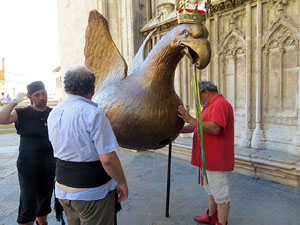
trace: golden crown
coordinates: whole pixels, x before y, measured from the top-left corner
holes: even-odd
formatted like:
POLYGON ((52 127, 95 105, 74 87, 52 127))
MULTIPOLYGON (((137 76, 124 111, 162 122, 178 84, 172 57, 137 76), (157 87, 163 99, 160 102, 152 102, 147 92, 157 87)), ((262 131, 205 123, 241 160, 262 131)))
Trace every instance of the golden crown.
POLYGON ((205 21, 205 11, 201 10, 198 9, 198 1, 181 0, 177 0, 176 3, 177 16, 178 20, 178 24, 187 23, 196 23, 200 24, 205 21))

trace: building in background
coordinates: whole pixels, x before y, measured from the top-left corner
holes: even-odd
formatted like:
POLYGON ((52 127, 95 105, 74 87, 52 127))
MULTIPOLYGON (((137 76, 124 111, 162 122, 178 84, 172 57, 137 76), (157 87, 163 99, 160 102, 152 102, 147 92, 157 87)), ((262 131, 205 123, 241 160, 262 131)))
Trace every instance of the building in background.
POLYGON ((6 71, 5 66, 5 60, 3 57, 1 64, 2 68, 0 71, 0 93, 5 93, 5 97, 8 93, 12 99, 13 98, 14 98, 18 92, 25 92, 26 94, 26 80, 24 75, 22 74, 6 71))
POLYGON ((60 101, 64 100, 63 99, 65 94, 64 95, 64 90, 62 82, 62 79, 61 66, 60 66, 53 70, 53 74, 54 73, 56 80, 56 87, 54 99, 60 101))
MULTIPOLYGON (((206 8, 207 14, 206 26, 209 32, 209 38, 212 49, 211 61, 207 68, 199 72, 200 79, 213 81, 218 85, 220 93, 234 106, 235 120, 236 171, 246 174, 269 179, 295 187, 300 187, 300 81, 299 77, 300 49, 300 0, 241 0, 237 1, 221 0, 199 0, 199 5, 206 8)), ((96 9, 106 17, 112 37, 129 66, 146 35, 155 28, 157 29, 148 46, 149 52, 164 34, 177 25, 175 6, 175 0, 88 0, 84 1, 68 0, 58 0, 58 7, 61 62, 61 70, 62 74, 71 67, 84 64, 84 54, 85 34, 90 10, 96 9)), ((175 79, 175 89, 185 105, 191 113, 195 112, 193 92, 193 81, 192 66, 185 56, 177 67, 175 79)), ((180 150, 189 155, 191 151, 188 147, 180 150)))
POLYGON ((2 58, 1 65, 2 66, 0 72, 0 89, 1 91, 4 90, 4 86, 5 74, 5 60, 6 59, 2 58))
POLYGON ((103 14, 108 21, 109 29, 114 41, 128 64, 130 63, 142 42, 144 37, 140 30, 147 22, 148 7, 146 1, 142 0, 112 0, 108 1, 94 0, 79 1, 69 0, 58 1, 59 39, 61 63, 61 73, 64 74, 70 68, 79 65, 84 65, 84 59, 85 30, 87 26, 89 13, 91 10, 96 9, 103 14))

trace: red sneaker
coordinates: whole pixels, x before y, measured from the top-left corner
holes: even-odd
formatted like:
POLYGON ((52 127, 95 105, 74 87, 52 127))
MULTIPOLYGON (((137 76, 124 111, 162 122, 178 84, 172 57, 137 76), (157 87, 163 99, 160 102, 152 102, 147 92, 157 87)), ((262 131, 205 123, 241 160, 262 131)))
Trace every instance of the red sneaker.
POLYGON ((208 213, 209 211, 208 209, 206 213, 204 216, 194 216, 193 219, 198 222, 201 223, 206 223, 216 225, 218 221, 217 211, 211 216, 210 217, 208 213))

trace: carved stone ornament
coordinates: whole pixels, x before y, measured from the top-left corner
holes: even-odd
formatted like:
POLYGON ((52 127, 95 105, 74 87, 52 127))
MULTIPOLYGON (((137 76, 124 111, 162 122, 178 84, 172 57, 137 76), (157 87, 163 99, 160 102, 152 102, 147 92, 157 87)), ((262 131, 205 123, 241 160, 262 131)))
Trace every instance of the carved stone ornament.
POLYGON ((280 5, 284 5, 287 4, 288 0, 270 0, 271 2, 271 3, 280 5))
POLYGON ((163 21, 174 9, 174 4, 170 3, 163 3, 165 4, 161 4, 157 6, 157 14, 156 16, 159 21, 163 21))
POLYGON ((190 9, 198 9, 198 4, 199 4, 198 0, 176 0, 176 10, 178 11, 180 9, 185 9, 183 8, 190 9))
POLYGON ((205 2, 205 7, 209 16, 210 16, 214 13, 220 11, 237 7, 245 3, 252 0, 226 0, 217 4, 213 4, 212 5, 211 0, 207 0, 206 4, 205 2))
POLYGON ((277 10, 276 10, 279 15, 283 15, 284 13, 284 4, 285 6, 288 2, 288 0, 271 0, 271 3, 275 4, 275 6, 277 10))
POLYGON ((285 27, 286 26, 280 25, 277 29, 270 37, 269 47, 267 48, 272 49, 282 47, 286 47, 290 46, 297 47, 295 38, 293 36, 291 32, 285 27))

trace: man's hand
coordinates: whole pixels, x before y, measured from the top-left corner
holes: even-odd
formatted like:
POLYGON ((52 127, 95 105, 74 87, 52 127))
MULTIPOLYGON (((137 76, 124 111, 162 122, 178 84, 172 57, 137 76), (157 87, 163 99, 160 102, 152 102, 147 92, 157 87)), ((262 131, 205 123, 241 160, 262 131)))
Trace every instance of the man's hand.
POLYGON ((116 189, 118 196, 118 202, 122 202, 126 200, 127 200, 128 196, 128 188, 127 184, 122 185, 118 184, 117 183, 116 189))
POLYGON ((15 102, 13 103, 18 104, 23 101, 27 99, 27 95, 25 93, 22 92, 18 93, 15 99, 14 98, 12 102, 15 102))
MULTIPOLYGON (((183 119, 186 123, 188 123, 193 126, 191 127, 185 126, 181 131, 181 133, 188 133, 193 131, 192 129, 193 127, 197 127, 197 119, 191 116, 187 110, 181 105, 179 105, 178 108, 178 112, 179 112, 178 116, 183 119)), ((204 121, 203 120, 202 125, 203 132, 210 134, 217 135, 221 132, 222 129, 223 128, 216 123, 211 121, 204 121)))
POLYGON ((196 127, 197 120, 193 117, 190 114, 182 105, 179 105, 178 108, 178 113, 179 111, 178 117, 179 117, 185 121, 183 122, 189 123, 195 127, 196 127))

